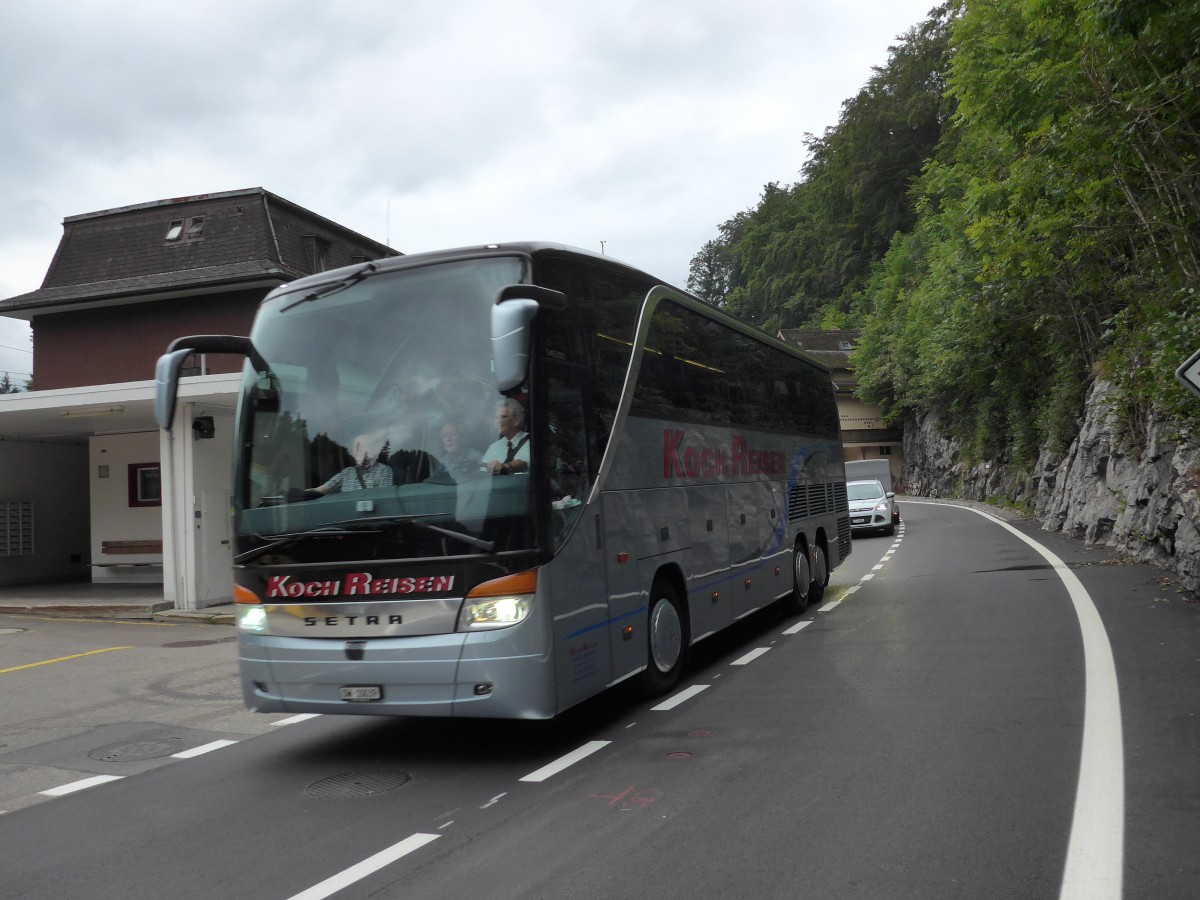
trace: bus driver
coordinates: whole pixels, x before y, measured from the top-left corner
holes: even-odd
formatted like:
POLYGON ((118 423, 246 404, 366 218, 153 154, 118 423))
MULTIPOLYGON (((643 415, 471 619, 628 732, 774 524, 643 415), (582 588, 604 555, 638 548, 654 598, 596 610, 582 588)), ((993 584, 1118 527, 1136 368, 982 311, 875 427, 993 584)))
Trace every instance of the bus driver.
POLYGON ((529 468, 529 434, 524 431, 525 411, 519 402, 509 397, 498 402, 496 409, 496 423, 501 436, 492 444, 483 455, 482 464, 493 475, 510 474, 527 472, 529 468))

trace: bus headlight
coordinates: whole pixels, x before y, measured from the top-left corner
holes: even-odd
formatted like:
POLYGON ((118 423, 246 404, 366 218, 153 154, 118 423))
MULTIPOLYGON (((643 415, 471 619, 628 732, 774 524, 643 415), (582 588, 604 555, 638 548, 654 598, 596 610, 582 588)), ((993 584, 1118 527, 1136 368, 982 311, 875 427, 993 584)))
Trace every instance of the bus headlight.
POLYGON ((457 628, 461 631, 496 629, 508 627, 519 623, 527 617, 532 606, 533 595, 517 595, 464 601, 457 628))
POLYGON ((256 634, 266 633, 268 623, 266 611, 260 604, 259 606, 246 606, 239 609, 238 627, 242 630, 256 634))
POLYGON ((459 631, 489 630, 510 627, 519 623, 528 617, 533 605, 537 581, 536 569, 526 572, 491 580, 477 586, 469 592, 464 600, 457 626, 459 631))
POLYGON ((266 611, 259 597, 251 590, 235 583, 233 590, 237 613, 237 628, 255 634, 267 633, 268 621, 266 611))

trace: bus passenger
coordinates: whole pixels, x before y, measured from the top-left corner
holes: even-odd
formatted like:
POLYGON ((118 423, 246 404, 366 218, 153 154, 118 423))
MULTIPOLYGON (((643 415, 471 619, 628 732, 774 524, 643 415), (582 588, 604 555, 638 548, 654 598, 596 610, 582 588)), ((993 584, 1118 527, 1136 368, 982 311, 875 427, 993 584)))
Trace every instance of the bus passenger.
POLYGON ((463 439, 461 425, 455 421, 447 421, 442 426, 439 433, 442 446, 442 450, 435 456, 429 481, 449 483, 464 475, 470 474, 479 475, 481 466, 480 461, 481 455, 477 449, 467 447, 463 439))
POLYGON ((393 469, 379 459, 381 453, 376 440, 369 435, 363 433, 355 438, 353 444, 353 464, 340 471, 325 483, 315 488, 306 490, 293 490, 288 492, 288 502, 315 499, 320 496, 349 491, 394 485, 393 469))
POLYGON ((519 402, 509 397, 498 402, 496 409, 496 422, 500 435, 499 439, 492 443, 484 455, 482 461, 484 466, 494 475, 509 474, 527 472, 529 468, 529 435, 524 431, 525 411, 519 402))

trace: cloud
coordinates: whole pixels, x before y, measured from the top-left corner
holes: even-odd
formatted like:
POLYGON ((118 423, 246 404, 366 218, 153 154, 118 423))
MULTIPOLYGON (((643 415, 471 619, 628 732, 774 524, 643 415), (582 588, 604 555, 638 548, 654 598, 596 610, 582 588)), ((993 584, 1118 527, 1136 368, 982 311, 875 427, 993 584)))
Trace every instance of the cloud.
POLYGON ((718 0, 613 0, 607 4, 409 0, 356 0, 346 3, 211 0, 202 4, 47 0, 36 5, 8 4, 0 16, 0 117, 8 126, 0 155, 0 298, 38 288, 56 248, 65 216, 171 197, 259 186, 406 252, 509 239, 550 239, 606 251, 677 283, 684 282, 691 257, 728 217, 755 204, 765 182, 796 180, 805 156, 802 135, 834 125, 842 102, 857 92, 900 34, 926 17, 929 0, 745 0, 737 5, 718 0))

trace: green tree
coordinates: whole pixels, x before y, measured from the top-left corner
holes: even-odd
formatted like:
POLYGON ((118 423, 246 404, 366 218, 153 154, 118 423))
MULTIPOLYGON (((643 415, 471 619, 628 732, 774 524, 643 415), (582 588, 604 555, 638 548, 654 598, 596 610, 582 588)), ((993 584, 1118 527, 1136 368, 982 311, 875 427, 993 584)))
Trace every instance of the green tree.
POLYGON ((692 289, 704 297, 719 296, 728 308, 768 330, 818 320, 827 315, 851 318, 853 298, 862 290, 873 264, 883 257, 894 233, 911 231, 916 219, 909 189, 948 123, 951 102, 943 95, 950 7, 936 8, 927 21, 909 30, 891 50, 888 65, 877 67, 859 95, 844 102, 838 124, 819 137, 809 135, 805 143, 810 155, 801 168, 801 180, 793 185, 767 184, 757 206, 725 223, 718 238, 707 243, 692 261, 692 289))
POLYGON ((957 104, 953 125, 917 185, 918 242, 897 241, 857 302, 867 324, 858 361, 864 396, 884 403, 892 413, 931 407, 944 413, 973 451, 1029 459, 1040 444, 1069 441, 1086 383, 1100 370, 1121 384, 1128 423, 1144 421, 1146 408, 1180 409, 1163 348, 1175 354, 1200 328, 1187 300, 1195 286, 1200 204, 1195 203, 1198 156, 1196 47, 1200 46, 1200 3, 1102 2, 1047 3, 1042 0, 994 0, 970 5, 953 23, 948 91, 957 104))

